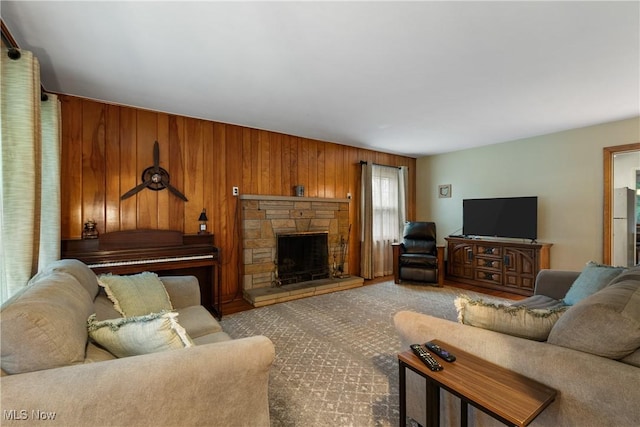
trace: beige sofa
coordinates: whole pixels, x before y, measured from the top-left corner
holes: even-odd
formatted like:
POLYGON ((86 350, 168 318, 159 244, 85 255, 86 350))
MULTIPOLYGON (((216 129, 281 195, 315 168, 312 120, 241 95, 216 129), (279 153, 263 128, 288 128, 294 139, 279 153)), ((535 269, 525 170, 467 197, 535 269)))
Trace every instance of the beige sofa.
MULTIPOLYGON (((616 284, 610 285, 570 307, 552 327, 548 341, 536 341, 409 311, 402 311, 395 315, 394 322, 405 348, 412 344, 437 339, 548 385, 558 391, 557 399, 532 422, 532 426, 606 426, 627 427, 640 426, 640 349, 637 349, 640 332, 640 269, 634 268, 620 275, 616 284), (619 360, 568 347, 594 347, 597 354, 604 351, 601 344, 620 344, 614 328, 624 329, 623 338, 628 337, 637 350, 626 357, 614 356, 619 360), (564 333, 570 323, 578 326, 574 335, 564 333), (622 310, 626 317, 616 326, 616 317, 622 310), (620 295, 626 295, 626 301, 620 299, 620 295), (565 327, 564 331, 552 330, 565 327), (563 342, 562 337, 570 337, 563 342)), ((535 300, 562 299, 580 273, 575 272, 544 270, 537 277, 535 300)), ((407 415, 423 425, 426 417, 424 405, 424 380, 410 370, 407 374, 407 415)), ((459 425, 459 399, 442 390, 441 395, 441 425, 449 426, 459 425)), ((469 407, 469 425, 480 426, 502 425, 477 409, 469 407)), ((447 364, 442 362, 446 370, 447 364)))
POLYGON ((87 318, 95 312, 98 319, 112 319, 120 316, 99 286, 95 275, 87 266, 76 260, 62 260, 54 263, 35 277, 25 289, 2 305, 0 316, 2 375, 0 379, 2 425, 40 425, 46 420, 46 425, 75 426, 183 426, 208 425, 269 426, 268 387, 269 371, 275 356, 274 346, 268 338, 261 336, 233 340, 223 331, 218 323, 200 303, 200 293, 197 279, 189 276, 161 278, 175 310, 179 313, 177 320, 184 327, 195 346, 129 357, 117 358, 88 339, 87 318))

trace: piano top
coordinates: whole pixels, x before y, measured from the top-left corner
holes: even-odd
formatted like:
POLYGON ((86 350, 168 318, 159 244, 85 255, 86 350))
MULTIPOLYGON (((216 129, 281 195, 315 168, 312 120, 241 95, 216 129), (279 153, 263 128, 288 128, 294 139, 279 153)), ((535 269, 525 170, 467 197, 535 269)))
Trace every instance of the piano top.
POLYGON ((107 263, 152 260, 165 260, 169 261, 173 260, 204 259, 217 259, 218 250, 214 245, 214 236, 210 234, 183 234, 179 231, 169 230, 129 230, 102 234, 98 239, 63 239, 61 243, 61 257, 78 259, 89 265, 95 266, 107 263), (202 257, 205 255, 215 255, 212 257, 202 257))
POLYGON ((214 245, 214 236, 210 234, 182 234, 182 232, 170 230, 131 230, 106 233, 95 239, 63 239, 61 243, 61 258, 71 258, 80 260, 89 266, 95 274, 111 273, 116 274, 132 274, 149 271, 164 275, 193 275, 197 277, 201 288, 202 304, 219 319, 222 315, 220 294, 219 265, 219 250, 214 245))

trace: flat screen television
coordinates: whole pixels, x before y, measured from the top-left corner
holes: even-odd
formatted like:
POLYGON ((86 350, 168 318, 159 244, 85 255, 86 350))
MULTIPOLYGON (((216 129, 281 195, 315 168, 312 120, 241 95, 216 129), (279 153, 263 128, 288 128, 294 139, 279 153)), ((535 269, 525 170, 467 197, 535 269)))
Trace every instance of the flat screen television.
POLYGON ((467 236, 487 236, 530 239, 533 241, 537 239, 537 197, 528 197, 489 198, 477 199, 463 199, 463 234, 467 236))

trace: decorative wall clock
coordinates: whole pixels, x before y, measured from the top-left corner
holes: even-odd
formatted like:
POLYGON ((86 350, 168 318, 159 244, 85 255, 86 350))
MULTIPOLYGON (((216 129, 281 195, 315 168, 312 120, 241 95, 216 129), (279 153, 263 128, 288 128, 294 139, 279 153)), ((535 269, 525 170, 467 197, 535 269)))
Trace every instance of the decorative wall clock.
POLYGON ((145 188, 155 191, 158 191, 166 188, 175 195, 185 201, 189 200, 178 190, 171 185, 169 173, 163 168, 159 167, 159 145, 157 141, 155 141, 153 151, 154 164, 143 171, 141 177, 142 183, 133 188, 121 196, 121 200, 129 198, 145 188))

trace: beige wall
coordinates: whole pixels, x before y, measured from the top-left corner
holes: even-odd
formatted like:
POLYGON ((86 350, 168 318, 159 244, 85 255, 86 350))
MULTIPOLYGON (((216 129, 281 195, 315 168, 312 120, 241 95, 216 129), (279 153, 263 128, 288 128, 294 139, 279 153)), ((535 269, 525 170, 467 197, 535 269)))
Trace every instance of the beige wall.
POLYGON ((416 219, 436 221, 439 243, 444 244, 446 235, 462 233, 462 200, 466 198, 538 196, 538 241, 553 243, 551 251, 551 268, 580 270, 590 260, 602 262, 603 206, 603 147, 640 142, 640 117, 610 123, 439 155, 418 158, 416 165, 417 200, 416 219), (452 184, 452 198, 438 198, 438 185, 452 184))

